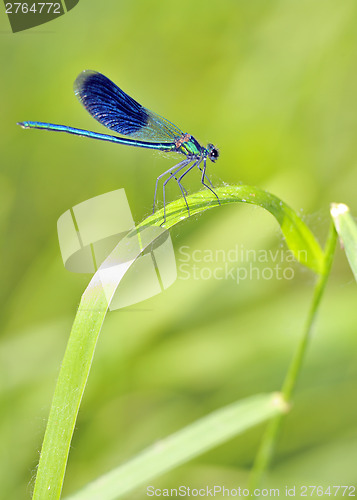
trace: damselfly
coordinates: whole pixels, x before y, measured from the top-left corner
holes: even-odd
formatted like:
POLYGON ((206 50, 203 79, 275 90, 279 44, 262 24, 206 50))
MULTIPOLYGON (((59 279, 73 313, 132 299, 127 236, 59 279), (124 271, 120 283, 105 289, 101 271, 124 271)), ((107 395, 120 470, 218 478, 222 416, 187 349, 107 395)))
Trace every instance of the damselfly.
POLYGON ((122 135, 132 138, 120 137, 74 128, 69 126, 33 121, 25 121, 18 124, 24 128, 32 128, 62 132, 127 145, 183 154, 186 158, 158 176, 156 181, 153 208, 154 214, 156 203, 158 184, 163 177, 167 176, 163 183, 164 222, 166 220, 165 197, 165 187, 170 180, 175 179, 185 201, 189 215, 190 213, 186 197, 187 192, 182 185, 182 180, 190 171, 196 167, 201 171, 201 183, 219 199, 206 173, 207 158, 213 162, 217 160, 219 153, 217 148, 210 144, 205 147, 201 146, 193 136, 183 132, 171 122, 142 106, 123 91, 105 76, 97 72, 86 70, 79 75, 74 84, 74 92, 87 111, 98 121, 108 128, 122 135), (210 186, 204 181, 208 180, 210 186))

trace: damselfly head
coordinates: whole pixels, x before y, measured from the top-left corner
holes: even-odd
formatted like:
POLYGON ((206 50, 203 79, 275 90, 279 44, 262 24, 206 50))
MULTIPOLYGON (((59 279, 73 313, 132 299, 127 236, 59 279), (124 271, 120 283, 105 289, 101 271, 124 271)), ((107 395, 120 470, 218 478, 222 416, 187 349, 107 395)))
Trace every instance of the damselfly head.
POLYGON ((219 150, 211 143, 207 145, 208 157, 212 162, 214 162, 218 159, 219 155, 219 150))

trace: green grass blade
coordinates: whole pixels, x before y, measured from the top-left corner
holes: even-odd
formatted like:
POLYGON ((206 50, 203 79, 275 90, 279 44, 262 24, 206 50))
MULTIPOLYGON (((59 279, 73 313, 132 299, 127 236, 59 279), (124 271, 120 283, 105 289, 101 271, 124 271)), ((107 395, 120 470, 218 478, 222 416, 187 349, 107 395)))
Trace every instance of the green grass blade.
POLYGON ((34 500, 46 499, 51 500, 60 498, 71 441, 77 416, 92 362, 96 344, 107 310, 107 302, 103 292, 98 286, 98 295, 90 293, 93 289, 83 295, 72 329, 56 386, 42 448, 33 497, 34 500))
MULTIPOLYGON (((295 388, 306 356, 307 350, 311 337, 313 326, 332 265, 337 238, 337 234, 331 220, 331 222, 325 247, 325 253, 324 270, 317 278, 310 308, 302 335, 299 340, 297 348, 290 365, 282 387, 281 393, 286 404, 290 405, 295 388)), ((280 429, 284 415, 278 415, 269 422, 256 457, 253 468, 250 483, 250 489, 252 490, 260 486, 264 475, 270 465, 274 452, 280 429)))
MULTIPOLYGON (((287 245, 299 262, 319 274, 323 273, 324 267, 324 253, 314 236, 308 227, 295 212, 290 207, 277 197, 272 194, 252 186, 241 185, 239 186, 226 186, 215 189, 222 205, 238 202, 252 204, 263 208, 271 213, 276 219, 280 226, 287 245)), ((199 214, 208 209, 219 206, 218 200, 209 190, 204 190, 187 197, 191 215, 199 214)), ((166 207, 166 222, 163 227, 170 228, 180 221, 188 218, 187 210, 183 200, 179 199, 172 203, 166 207)), ((145 220, 141 225, 152 224, 161 224, 163 221, 163 210, 161 210, 145 220)))
POLYGON ((331 205, 331 213, 335 226, 337 232, 346 254, 349 263, 355 278, 357 282, 357 226, 350 212, 349 208, 344 204, 334 204, 331 205))
MULTIPOLYGON (((163 214, 162 210, 145 220, 121 241, 95 274, 83 295, 74 322, 56 386, 42 448, 34 491, 33 500, 58 500, 61 493, 70 445, 79 408, 91 366, 97 340, 112 296, 118 283, 109 283, 104 291, 100 274, 101 270, 110 268, 111 263, 126 257, 130 252, 132 263, 148 245, 163 234, 161 226, 163 214), (140 231, 140 238, 145 240, 145 229, 149 229, 149 236, 139 250, 133 243, 140 231), (157 235, 152 229, 157 229, 157 235)), ((230 203, 241 202, 261 206, 274 215, 280 225, 288 246, 293 252, 298 261, 319 273, 323 272, 324 258, 322 250, 309 229, 290 207, 271 194, 250 186, 235 186, 216 189, 222 205, 230 203)), ((219 205, 218 200, 207 190, 188 197, 192 216, 219 205)), ((184 203, 181 199, 166 206, 167 223, 163 226, 167 229, 188 217, 184 203)))
POLYGON ((43 443, 33 496, 33 500, 56 500, 60 498, 69 451, 71 441, 79 408, 89 374, 98 338, 111 300, 120 281, 138 256, 157 238, 162 235, 163 230, 158 228, 148 230, 142 229, 140 233, 141 241, 141 246, 137 245, 139 232, 135 229, 122 239, 94 275, 83 295, 74 321, 57 382, 43 443), (107 283, 103 279, 103 271, 107 271, 112 266, 125 263, 120 277, 115 276, 113 280, 110 274, 107 283))
POLYGON ((243 432, 251 427, 285 411, 286 407, 278 393, 257 395, 237 402, 214 412, 155 444, 127 463, 113 470, 89 484, 83 489, 67 498, 67 500, 113 500, 135 489, 156 477, 193 458, 243 432))

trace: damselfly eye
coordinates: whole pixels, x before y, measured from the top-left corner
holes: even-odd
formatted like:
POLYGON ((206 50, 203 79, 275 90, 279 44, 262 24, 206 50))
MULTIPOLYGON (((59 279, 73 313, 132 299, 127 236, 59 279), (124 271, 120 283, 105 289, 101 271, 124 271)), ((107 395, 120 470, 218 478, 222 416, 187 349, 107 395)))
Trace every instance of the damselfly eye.
POLYGON ((213 162, 215 162, 218 158, 219 156, 219 152, 217 148, 216 148, 211 144, 209 144, 208 147, 209 152, 208 155, 209 159, 213 162))

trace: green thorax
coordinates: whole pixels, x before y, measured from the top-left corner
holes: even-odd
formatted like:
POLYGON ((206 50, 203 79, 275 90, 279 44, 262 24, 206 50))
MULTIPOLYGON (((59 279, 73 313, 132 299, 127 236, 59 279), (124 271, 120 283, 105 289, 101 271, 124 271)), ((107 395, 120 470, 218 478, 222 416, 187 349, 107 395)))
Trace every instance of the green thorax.
POLYGON ((204 153, 205 149, 200 145, 194 137, 186 133, 181 136, 175 140, 176 151, 181 153, 187 156, 200 156, 204 153))

